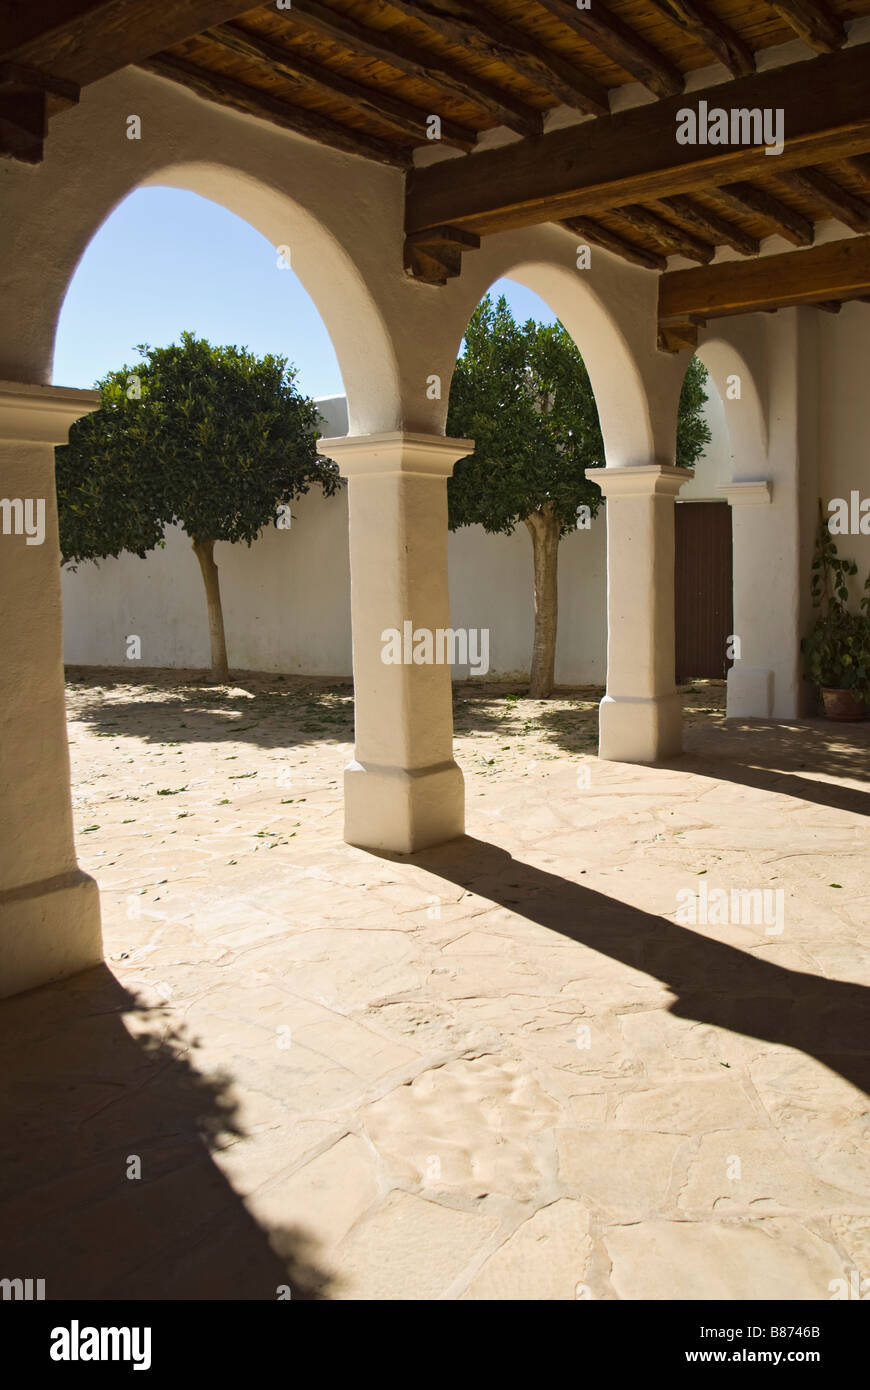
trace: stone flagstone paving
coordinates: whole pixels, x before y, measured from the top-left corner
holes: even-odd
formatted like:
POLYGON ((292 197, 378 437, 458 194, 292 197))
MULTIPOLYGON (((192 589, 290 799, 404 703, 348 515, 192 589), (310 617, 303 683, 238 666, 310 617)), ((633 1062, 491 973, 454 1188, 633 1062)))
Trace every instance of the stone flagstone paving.
POLYGON ((382 1299, 830 1299, 853 1275, 870 1280, 870 1122, 867 1097, 870 882, 867 725, 725 723, 722 683, 700 683, 685 692, 687 757, 663 767, 602 764, 594 757, 598 690, 564 690, 551 702, 528 701, 510 684, 456 688, 457 757, 467 778, 467 839, 411 858, 380 858, 341 842, 341 772, 352 751, 352 696, 349 684, 245 675, 230 687, 200 686, 186 673, 72 672, 68 692, 78 855, 102 887, 106 967, 3 1004, 0 1044, 7 1117, 0 1140, 2 1263, 47 1281, 47 1297, 275 1298, 382 1299), (681 925, 676 894, 720 888, 782 890, 782 933, 761 922, 681 925))

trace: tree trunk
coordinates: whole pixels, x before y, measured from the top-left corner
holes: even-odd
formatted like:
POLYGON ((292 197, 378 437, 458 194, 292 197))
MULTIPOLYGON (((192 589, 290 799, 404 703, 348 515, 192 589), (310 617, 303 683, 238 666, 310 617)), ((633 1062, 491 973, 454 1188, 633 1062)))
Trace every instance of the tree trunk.
POLYGON ((218 568, 214 560, 214 540, 193 541, 193 548, 199 562, 206 591, 209 627, 211 662, 211 678, 218 683, 226 682, 229 674, 219 581, 218 568))
POLYGON ((557 590, 558 550, 561 534, 561 525, 548 503, 539 510, 531 513, 525 520, 532 538, 533 548, 535 619, 534 639, 529 692, 530 697, 542 699, 549 697, 553 693, 557 626, 558 604, 557 590))

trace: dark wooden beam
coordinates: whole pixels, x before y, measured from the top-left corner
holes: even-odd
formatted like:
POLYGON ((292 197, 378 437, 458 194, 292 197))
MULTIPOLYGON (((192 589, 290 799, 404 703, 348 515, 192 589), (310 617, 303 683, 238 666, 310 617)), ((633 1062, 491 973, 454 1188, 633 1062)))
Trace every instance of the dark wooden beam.
POLYGON ((665 270, 667 262, 665 257, 644 247, 639 246, 592 219, 568 219, 560 223, 563 227, 586 242, 595 244, 631 262, 652 270, 665 270))
POLYGON ((815 236, 813 223, 803 215, 766 190, 745 181, 720 186, 710 190, 710 195, 722 202, 733 211, 761 216, 771 224, 775 232, 796 246, 812 246, 815 236))
POLYGON ((847 161, 847 166, 859 179, 863 187, 870 191, 870 155, 856 155, 847 161))
POLYGON ((846 32, 843 25, 821 0, 771 0, 772 6, 808 45, 820 52, 831 52, 842 46, 846 38, 846 32))
MULTIPOLYGON (((172 46, 212 26, 234 18, 252 8, 251 0, 122 0, 79 0, 78 4, 60 5, 50 0, 44 11, 44 21, 34 33, 34 26, 4 26, 0 60, 12 60, 83 86, 172 46)), ((31 6, 38 21, 46 0, 31 6)))
POLYGON ((699 322, 693 317, 675 317, 665 321, 660 320, 658 326, 658 350, 674 354, 687 349, 694 351, 698 344, 698 332, 699 322))
POLYGON ((593 115, 610 114, 608 92, 592 77, 578 69, 559 55, 546 49, 504 19, 497 18, 477 4, 468 6, 457 0, 389 0, 391 7, 422 22, 439 35, 484 59, 504 63, 567 105, 593 115))
MULTIPOLYGON (((718 186, 813 163, 832 162, 870 149, 870 83, 867 76, 870 48, 858 46, 721 85, 547 133, 543 136, 414 171, 409 184, 406 227, 409 232, 435 225, 457 225, 481 234, 555 220, 597 214, 610 208, 704 190, 713 193, 718 186), (781 108, 787 112, 783 153, 768 158, 757 146, 680 144, 674 139, 681 111, 689 105, 696 110, 703 99, 711 109, 726 101, 728 108, 781 108)), ((806 220, 787 210, 782 221, 795 237, 806 238, 806 220)))
POLYGON ((715 252, 715 246, 698 238, 683 228, 675 225, 650 209, 637 205, 628 204, 613 210, 617 215, 635 229, 653 237, 668 250, 669 254, 677 254, 706 264, 712 260, 715 252))
POLYGON ((870 232, 870 204, 859 196, 842 187, 820 170, 812 168, 785 171, 782 177, 787 186, 822 205, 831 216, 838 219, 855 232, 870 232))
POLYGON ((56 112, 77 103, 80 91, 76 84, 47 76, 41 72, 13 62, 0 62, 0 155, 11 157, 23 162, 34 164, 42 161, 49 117, 56 112))
POLYGON ((756 255, 760 250, 760 241, 744 231, 734 223, 720 216, 692 198, 685 195, 677 195, 660 200, 661 206, 686 222, 717 244, 727 245, 745 255, 756 255))
POLYGON ((410 154, 373 137, 362 134, 316 113, 277 99, 267 93, 168 55, 162 55, 139 64, 142 68, 180 84, 211 101, 266 121, 341 151, 405 168, 410 166, 410 154))
MULTIPOLYGON (((287 49, 234 25, 226 25, 206 32, 206 38, 228 51, 260 64, 297 86, 308 86, 341 98, 356 109, 395 131, 420 143, 427 143, 427 113, 379 88, 369 87, 308 58, 297 49, 287 49)), ((447 118, 441 118, 441 142, 469 152, 476 143, 476 133, 447 118)))
POLYGON ((390 32, 367 28, 347 14, 331 10, 317 0, 293 0, 292 8, 284 12, 284 18, 302 30, 329 39, 355 54, 372 57, 465 101, 472 103, 495 120, 516 132, 528 136, 539 134, 543 129, 543 116, 507 91, 480 79, 449 60, 390 32))
POLYGON ((0 87, 0 154, 27 163, 36 164, 42 161, 44 142, 48 127, 47 101, 45 92, 34 89, 27 92, 11 92, 0 87))
POLYGON ((706 319, 837 300, 848 300, 870 294, 870 237, 851 237, 805 250, 666 273, 659 280, 659 318, 665 321, 694 315, 706 319))
POLYGON ((479 249, 480 241, 478 237, 447 227, 441 227, 407 237, 404 248, 404 268, 408 277, 420 283, 436 286, 444 286, 448 279, 457 277, 461 272, 462 255, 469 250, 479 249))
POLYGON ((755 55, 752 50, 737 33, 704 5, 696 0, 647 0, 647 5, 679 27, 683 32, 695 38, 736 77, 748 75, 756 69, 755 55))
POLYGON ((666 97, 681 92, 684 86, 684 75, 665 56, 639 36, 633 29, 606 8, 601 0, 595 0, 590 9, 580 10, 574 0, 537 0, 538 4, 551 13, 575 33, 597 49, 657 96, 666 97))

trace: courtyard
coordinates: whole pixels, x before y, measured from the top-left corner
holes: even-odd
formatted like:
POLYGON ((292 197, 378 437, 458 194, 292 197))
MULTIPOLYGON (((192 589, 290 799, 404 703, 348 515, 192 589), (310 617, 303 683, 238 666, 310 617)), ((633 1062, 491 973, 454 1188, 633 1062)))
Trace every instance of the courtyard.
POLYGON ((724 720, 724 681, 682 687, 686 755, 652 767, 596 759, 599 689, 561 689, 552 701, 529 701, 517 686, 476 682, 455 687, 456 758, 466 779, 468 835, 417 855, 374 855, 341 842, 341 773, 353 750, 351 684, 242 674, 231 686, 202 686, 192 673, 70 670, 66 687, 78 860, 101 888, 105 965, 6 1001, 0 1064, 8 1092, 2 1147, 2 1224, 7 1265, 45 1275, 47 1298, 825 1300, 870 1271, 870 1186, 868 1026, 870 868, 866 830, 869 724, 724 720), (782 892, 782 931, 763 922, 681 924, 677 896, 702 884, 782 892))

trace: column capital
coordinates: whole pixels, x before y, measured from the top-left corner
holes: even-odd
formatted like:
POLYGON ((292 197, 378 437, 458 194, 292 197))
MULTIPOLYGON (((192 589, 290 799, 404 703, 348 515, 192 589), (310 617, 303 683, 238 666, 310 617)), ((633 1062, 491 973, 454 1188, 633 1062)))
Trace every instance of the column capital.
POLYGON ((669 465, 649 464, 585 469, 585 477, 599 486, 605 497, 618 496, 675 496, 682 486, 693 477, 692 471, 669 465))
POLYGON ((457 461, 473 452, 474 441, 443 436, 400 431, 317 440, 317 449, 321 455, 335 459, 343 477, 380 475, 418 475, 434 477, 449 477, 457 461))
POLYGON ((732 507, 738 505, 763 505, 770 504, 772 500, 772 482, 767 479, 735 480, 721 485, 716 489, 727 501, 732 507))
POLYGON ((42 385, 2 380, 0 384, 0 442, 17 442, 63 444, 67 443, 69 428, 77 419, 100 408, 101 398, 99 391, 42 385))

